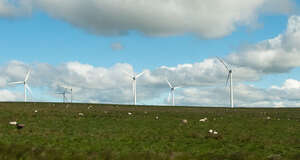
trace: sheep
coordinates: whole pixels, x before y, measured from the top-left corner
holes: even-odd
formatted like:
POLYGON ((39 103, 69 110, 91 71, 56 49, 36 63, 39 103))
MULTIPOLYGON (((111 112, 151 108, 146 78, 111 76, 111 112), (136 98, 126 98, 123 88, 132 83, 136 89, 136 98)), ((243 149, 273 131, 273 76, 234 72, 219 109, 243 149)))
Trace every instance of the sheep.
POLYGON ((130 112, 128 112, 128 115, 132 115, 132 113, 130 112))
POLYGON ((9 122, 10 125, 15 125, 17 129, 21 129, 24 128, 25 124, 19 124, 18 122, 14 121, 13 122, 9 122))
POLYGON ((183 119, 182 122, 186 124, 189 122, 185 119, 183 119))
POLYGON ((15 121, 11 122, 8 123, 11 125, 17 125, 17 122, 15 121))
POLYGON ((79 116, 84 116, 84 114, 82 113, 78 113, 79 116))
POLYGON ((198 120, 201 122, 206 122, 207 120, 206 116, 205 118, 198 120))
POLYGON ((25 127, 25 124, 19 124, 17 123, 16 125, 17 129, 21 129, 25 127))

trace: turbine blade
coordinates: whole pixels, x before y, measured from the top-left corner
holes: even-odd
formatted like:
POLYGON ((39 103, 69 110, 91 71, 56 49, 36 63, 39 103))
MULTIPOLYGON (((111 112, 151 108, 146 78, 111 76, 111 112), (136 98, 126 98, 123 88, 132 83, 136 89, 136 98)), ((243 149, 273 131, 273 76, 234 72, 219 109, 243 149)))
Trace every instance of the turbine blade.
POLYGON ((229 78, 230 76, 230 72, 227 77, 226 83, 226 87, 227 87, 229 78))
POLYGON ((230 70, 228 65, 220 58, 218 57, 216 57, 224 66, 228 71, 230 70))
POLYGON ((17 82, 13 82, 7 84, 9 85, 13 85, 20 84, 24 84, 24 81, 21 81, 17 82))
POLYGON ((131 78, 135 77, 131 74, 125 71, 121 71, 130 77, 131 78))
POLYGON ((25 88, 28 90, 32 97, 32 92, 30 88, 27 84, 25 84, 25 88))
POLYGON ((29 70, 28 73, 27 73, 24 81, 27 82, 27 80, 28 80, 31 73, 31 70, 29 70))
POLYGON ((136 78, 137 78, 144 74, 146 72, 144 71, 142 72, 137 75, 136 74, 136 78))
POLYGON ((168 84, 171 89, 172 87, 172 86, 168 80, 167 78, 166 81, 168 84))

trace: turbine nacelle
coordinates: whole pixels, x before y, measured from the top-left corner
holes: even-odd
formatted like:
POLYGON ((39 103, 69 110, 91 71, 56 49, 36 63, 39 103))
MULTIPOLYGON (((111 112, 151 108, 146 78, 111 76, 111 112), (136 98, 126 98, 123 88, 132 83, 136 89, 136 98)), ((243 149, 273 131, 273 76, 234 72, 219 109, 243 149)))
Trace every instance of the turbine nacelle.
POLYGON ((137 78, 143 75, 145 73, 143 72, 142 72, 136 75, 135 73, 131 74, 125 71, 122 71, 130 77, 131 80, 132 78, 132 85, 133 95, 134 101, 134 105, 136 105, 136 82, 137 78))

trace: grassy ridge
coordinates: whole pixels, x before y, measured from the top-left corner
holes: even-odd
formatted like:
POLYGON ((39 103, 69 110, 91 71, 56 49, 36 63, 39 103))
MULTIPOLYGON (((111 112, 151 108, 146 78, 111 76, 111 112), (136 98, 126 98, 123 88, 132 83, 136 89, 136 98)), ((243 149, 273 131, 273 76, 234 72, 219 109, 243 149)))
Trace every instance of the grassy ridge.
POLYGON ((232 160, 237 159, 253 160, 268 159, 290 159, 295 160, 300 159, 300 109, 244 109, 205 108, 171 107, 129 106, 111 105, 40 103, 0 103, 0 159, 125 159, 205 159, 210 160, 215 159, 219 160, 228 159, 232 160), (20 130, 8 124, 11 120, 26 124, 24 128, 20 130), (218 130, 218 136, 212 136, 208 133, 209 129, 218 130), (203 117, 208 117, 208 122, 198 122, 203 117), (182 123, 183 119, 187 119, 187 123, 182 123), (85 114, 81 117, 79 113, 85 114))

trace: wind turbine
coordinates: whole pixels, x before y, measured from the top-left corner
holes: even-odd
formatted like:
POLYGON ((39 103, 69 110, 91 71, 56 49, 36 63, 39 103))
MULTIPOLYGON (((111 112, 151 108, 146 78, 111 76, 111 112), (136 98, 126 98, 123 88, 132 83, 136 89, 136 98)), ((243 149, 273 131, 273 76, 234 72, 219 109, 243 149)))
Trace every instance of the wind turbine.
POLYGON ((175 89, 180 88, 180 87, 172 85, 171 84, 168 80, 166 80, 170 88, 169 96, 168 97, 168 102, 170 102, 170 97, 172 93, 172 105, 175 106, 175 93, 174 95, 175 89))
POLYGON ((29 92, 32 96, 32 92, 29 86, 28 87, 28 82, 27 82, 31 73, 31 70, 29 70, 26 75, 24 81, 12 82, 8 84, 10 85, 23 84, 24 86, 24 102, 28 101, 27 100, 27 92, 25 91, 29 91, 29 92))
POLYGON ((69 94, 68 89, 70 90, 71 94, 70 92, 71 100, 71 104, 72 102, 72 88, 69 89, 69 88, 63 87, 64 91, 63 89, 63 92, 58 92, 55 94, 61 94, 63 97, 63 102, 65 103, 67 99, 66 94, 68 94, 68 92, 69 94))
POLYGON ((124 73, 128 75, 132 80, 132 85, 133 93, 134 101, 134 105, 136 105, 136 79, 145 73, 143 72, 142 72, 136 75, 135 73, 131 74, 127 72, 124 71, 124 73))
POLYGON ((58 92, 55 94, 61 94, 63 97, 63 103, 65 103, 66 99, 66 91, 65 88, 63 92, 58 92))
POLYGON ((230 82, 230 105, 232 109, 234 107, 233 98, 233 92, 232 77, 232 70, 230 65, 224 62, 225 61, 220 58, 218 56, 217 59, 223 64, 225 68, 228 72, 228 74, 226 82, 226 87, 228 83, 228 79, 230 82))

